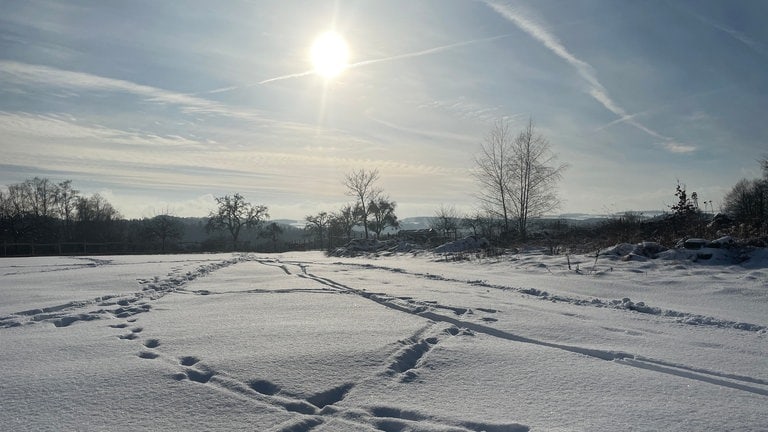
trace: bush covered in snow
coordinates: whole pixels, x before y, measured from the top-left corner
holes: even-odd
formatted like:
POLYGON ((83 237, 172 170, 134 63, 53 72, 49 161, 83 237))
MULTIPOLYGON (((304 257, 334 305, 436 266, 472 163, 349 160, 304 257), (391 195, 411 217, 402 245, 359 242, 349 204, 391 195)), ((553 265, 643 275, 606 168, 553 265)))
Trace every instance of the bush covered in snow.
POLYGON ((632 259, 633 257, 648 258, 657 258, 660 253, 668 249, 655 242, 642 242, 637 244, 621 243, 609 248, 600 251, 598 255, 612 257, 619 257, 625 260, 632 259))
POLYGON ((600 250, 599 255, 605 257, 616 259, 620 259, 624 261, 654 259, 697 261, 705 261, 715 264, 731 264, 745 262, 756 249, 748 246, 740 245, 731 237, 725 236, 714 240, 710 240, 699 238, 681 239, 674 248, 669 249, 654 242, 643 242, 636 244, 620 243, 608 248, 600 250))
POLYGON ((376 239, 361 239, 352 240, 345 245, 334 249, 328 252, 328 256, 356 256, 381 253, 401 253, 421 251, 423 248, 416 244, 401 240, 387 240, 383 241, 376 239))
POLYGON ((453 253, 480 250, 489 248, 491 245, 487 239, 475 236, 470 236, 443 244, 434 249, 434 253, 453 253))

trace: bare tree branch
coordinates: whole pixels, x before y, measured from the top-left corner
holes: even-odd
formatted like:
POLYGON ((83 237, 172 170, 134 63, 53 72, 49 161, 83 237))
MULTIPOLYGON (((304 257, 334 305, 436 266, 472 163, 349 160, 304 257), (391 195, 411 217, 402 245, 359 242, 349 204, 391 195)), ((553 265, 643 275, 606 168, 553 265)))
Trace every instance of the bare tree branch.
POLYGON ((365 238, 369 238, 368 223, 369 210, 368 206, 370 202, 375 200, 382 191, 374 187, 374 183, 379 179, 379 171, 375 169, 371 170, 361 169, 359 171, 355 170, 345 176, 343 183, 347 190, 347 195, 355 197, 359 204, 361 221, 365 231, 365 238))
POLYGON ((501 120, 496 122, 482 144, 480 153, 476 160, 477 169, 474 174, 481 186, 480 200, 490 213, 502 218, 505 231, 509 231, 509 219, 516 219, 518 234, 524 238, 527 234, 529 218, 538 217, 559 207, 560 201, 556 192, 557 183, 561 180, 567 164, 556 164, 556 157, 551 153, 548 141, 536 131, 532 120, 513 140, 508 122, 501 120))

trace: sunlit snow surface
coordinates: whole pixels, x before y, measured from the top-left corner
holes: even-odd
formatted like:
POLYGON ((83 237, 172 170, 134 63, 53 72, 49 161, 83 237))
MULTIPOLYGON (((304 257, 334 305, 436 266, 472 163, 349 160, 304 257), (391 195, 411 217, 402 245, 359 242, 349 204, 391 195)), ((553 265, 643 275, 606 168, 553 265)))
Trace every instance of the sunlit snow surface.
POLYGON ((758 255, 742 266, 710 265, 682 260, 613 261, 571 256, 570 271, 565 257, 531 254, 453 262, 431 254, 360 258, 329 258, 317 252, 273 255, 197 255, 17 258, 0 259, 0 430, 213 430, 304 431, 450 431, 727 430, 760 431, 768 426, 768 260, 758 255))

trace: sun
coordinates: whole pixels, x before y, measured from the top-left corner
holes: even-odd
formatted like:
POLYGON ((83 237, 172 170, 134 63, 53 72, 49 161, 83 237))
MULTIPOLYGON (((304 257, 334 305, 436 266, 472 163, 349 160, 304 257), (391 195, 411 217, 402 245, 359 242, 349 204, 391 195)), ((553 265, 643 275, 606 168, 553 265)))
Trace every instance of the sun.
POLYGON ((327 78, 332 78, 338 75, 345 70, 348 65, 349 57, 349 50, 346 42, 341 35, 333 31, 329 31, 318 36, 314 41, 311 50, 311 60, 315 73, 327 78))

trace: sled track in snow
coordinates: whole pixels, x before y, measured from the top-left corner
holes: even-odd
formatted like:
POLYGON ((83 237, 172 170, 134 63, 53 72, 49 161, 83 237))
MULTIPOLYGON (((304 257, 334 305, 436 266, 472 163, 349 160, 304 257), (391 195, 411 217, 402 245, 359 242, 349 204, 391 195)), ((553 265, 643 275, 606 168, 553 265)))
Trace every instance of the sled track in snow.
MULTIPOLYGON (((340 292, 357 295, 394 310, 422 317, 435 322, 446 323, 458 328, 510 341, 535 345, 561 350, 619 364, 689 379, 760 395, 768 397, 768 380, 746 376, 718 372, 650 358, 620 351, 603 350, 549 342, 526 337, 485 325, 460 319, 460 311, 469 309, 442 306, 423 302, 416 302, 383 294, 359 290, 330 279, 307 272, 298 276, 317 282, 340 292), (454 311, 454 317, 435 312, 435 307, 454 311)), ((377 267, 369 265, 350 264, 356 266, 394 271, 398 273, 407 273, 403 270, 377 267)), ((433 275, 413 275, 454 282, 466 282, 433 275)), ((423 344, 412 349, 416 351, 423 350, 427 347, 423 344)))

